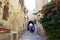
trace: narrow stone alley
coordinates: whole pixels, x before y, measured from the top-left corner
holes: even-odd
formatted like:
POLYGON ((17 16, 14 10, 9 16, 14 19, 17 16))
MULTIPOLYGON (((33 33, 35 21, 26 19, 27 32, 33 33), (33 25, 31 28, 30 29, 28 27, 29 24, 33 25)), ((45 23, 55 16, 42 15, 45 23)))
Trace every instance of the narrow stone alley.
MULTIPOLYGON (((36 22, 37 24, 36 24, 37 26, 36 26, 35 30, 37 30, 37 33, 31 33, 30 31, 27 30, 27 26, 29 21, 37 21, 41 19, 39 18, 40 16, 35 15, 34 13, 35 13, 41 9, 43 5, 46 4, 42 2, 47 2, 47 1, 43 1, 43 0, 0 0, 0 40, 45 40, 45 31, 42 26, 38 22, 36 22), (40 4, 40 3, 42 3, 40 4), (41 1, 41 2, 40 1, 41 1)), ((35 22, 34 22, 35 23, 35 22)))

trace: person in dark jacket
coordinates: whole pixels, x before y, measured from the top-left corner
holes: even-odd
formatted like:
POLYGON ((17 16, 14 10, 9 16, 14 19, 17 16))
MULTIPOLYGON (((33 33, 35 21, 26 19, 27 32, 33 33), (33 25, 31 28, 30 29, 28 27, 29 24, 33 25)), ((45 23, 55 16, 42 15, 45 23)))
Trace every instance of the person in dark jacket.
POLYGON ((28 31, 33 32, 35 31, 34 22, 33 21, 29 21, 28 26, 27 27, 28 31))

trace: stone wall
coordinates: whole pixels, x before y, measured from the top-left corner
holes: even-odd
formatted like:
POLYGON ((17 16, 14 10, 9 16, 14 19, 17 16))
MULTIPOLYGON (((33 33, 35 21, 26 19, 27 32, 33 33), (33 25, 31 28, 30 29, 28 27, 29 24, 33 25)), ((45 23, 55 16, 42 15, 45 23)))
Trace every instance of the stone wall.
MULTIPOLYGON (((2 23, 3 21, 4 26, 9 27, 7 28, 11 28, 12 26, 12 28, 16 26, 19 27, 17 26, 21 27, 20 26, 22 27, 24 23, 24 19, 25 21, 24 17, 25 15, 23 10, 21 9, 23 9, 19 2, 19 0, 2 0, 4 1, 1 0, 2 4, 0 8, 0 12, 1 10, 0 15, 0 19, 2 23), (3 12, 4 9, 4 5, 7 3, 10 3, 8 4, 9 8, 9 11, 8 9, 9 17, 7 14, 8 20, 7 21, 2 19, 3 15, 4 10, 3 12)), ((7 9, 6 8, 6 10, 7 10, 7 9)))
POLYGON ((25 26, 25 21, 24 16, 25 16, 24 12, 23 8, 24 9, 22 5, 21 7, 21 3, 20 5, 19 0, 0 0, 2 3, 1 7, 0 8, 0 12, 1 10, 0 15, 0 22, 2 22, 5 28, 10 28, 12 32, 16 32, 17 34, 18 36, 19 34, 19 32, 24 29, 26 29, 25 26), (8 9, 9 17, 7 14, 8 19, 7 17, 7 20, 3 20, 3 12, 4 6, 8 1, 9 5, 8 3, 9 11, 8 9))

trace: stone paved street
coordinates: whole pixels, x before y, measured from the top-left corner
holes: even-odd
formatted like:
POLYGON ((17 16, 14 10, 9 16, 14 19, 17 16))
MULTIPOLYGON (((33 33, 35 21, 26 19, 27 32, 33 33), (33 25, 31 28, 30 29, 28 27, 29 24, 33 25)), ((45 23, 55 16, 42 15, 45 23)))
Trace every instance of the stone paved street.
POLYGON ((34 34, 28 31, 25 33, 24 34, 21 39, 18 40, 45 40, 45 38, 44 37, 37 35, 39 34, 34 34))

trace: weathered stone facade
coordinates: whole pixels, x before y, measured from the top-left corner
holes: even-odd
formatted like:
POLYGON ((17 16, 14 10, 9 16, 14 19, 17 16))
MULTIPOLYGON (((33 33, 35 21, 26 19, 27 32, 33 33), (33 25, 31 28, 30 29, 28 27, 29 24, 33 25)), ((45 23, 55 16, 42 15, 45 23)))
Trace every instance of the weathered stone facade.
POLYGON ((16 32, 19 36, 18 32, 19 34, 19 31, 25 29, 25 22, 24 15, 25 17, 24 11, 24 7, 20 5, 22 4, 19 3, 19 0, 0 0, 1 4, 0 5, 0 24, 2 22, 5 28, 7 28, 11 29, 11 32, 16 32), (6 6, 5 10, 4 7, 4 6, 6 6))
POLYGON ((4 23, 4 26, 9 27, 11 28, 11 25, 12 27, 15 27, 15 25, 18 25, 21 26, 23 23, 24 22, 24 11, 22 10, 23 8, 19 2, 19 0, 1 0, 2 3, 0 8, 1 10, 0 10, 1 12, 0 12, 0 16, 1 18, 0 18, 1 22, 3 22, 4 23), (7 5, 9 9, 5 8, 5 11, 8 11, 6 12, 7 13, 8 12, 8 14, 5 14, 8 17, 7 20, 5 20, 3 19, 3 13, 6 13, 4 12, 4 6, 7 5), (8 3, 8 4, 7 3, 8 3), (14 25, 14 26, 13 25, 14 25))

